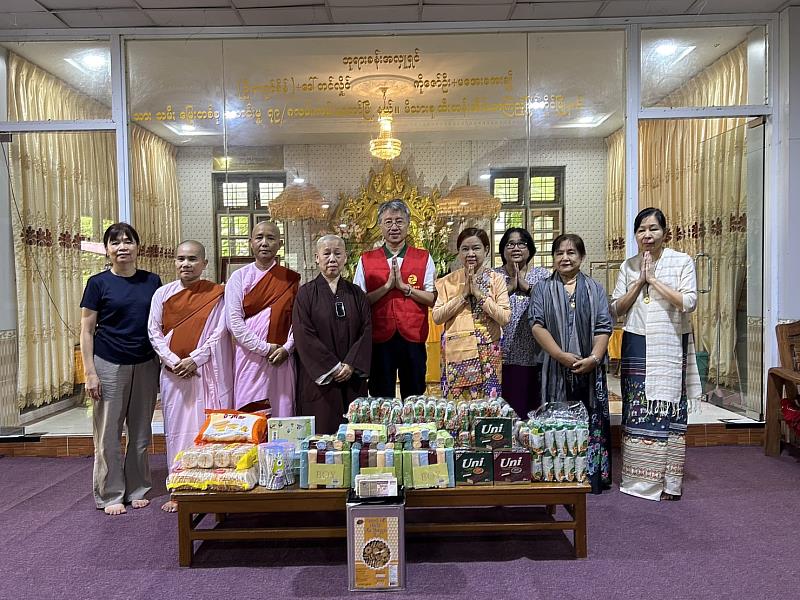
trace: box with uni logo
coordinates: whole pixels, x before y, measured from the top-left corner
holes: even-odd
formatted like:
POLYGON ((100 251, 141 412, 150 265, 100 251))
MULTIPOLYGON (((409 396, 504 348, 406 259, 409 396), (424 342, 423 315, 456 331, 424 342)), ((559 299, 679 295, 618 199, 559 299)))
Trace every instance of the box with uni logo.
POLYGON ((494 483, 527 483, 531 482, 531 453, 526 449, 515 449, 513 450, 498 450, 494 451, 494 483))
POLYGON ((455 482, 457 486, 468 485, 493 485, 493 454, 491 450, 457 450, 455 454, 455 482))
POLYGON ((486 447, 494 449, 509 448, 512 446, 512 433, 513 427, 511 418, 499 417, 483 417, 475 419, 474 426, 474 445, 477 447, 486 447))

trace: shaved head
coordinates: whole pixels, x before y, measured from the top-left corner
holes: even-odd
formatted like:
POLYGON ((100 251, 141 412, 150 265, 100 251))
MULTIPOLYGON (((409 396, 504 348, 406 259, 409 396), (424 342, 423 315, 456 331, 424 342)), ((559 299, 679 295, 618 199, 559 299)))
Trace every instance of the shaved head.
POLYGON ((268 229, 272 230, 276 237, 280 238, 280 232, 278 228, 277 224, 272 221, 263 221, 256 224, 253 229, 251 233, 251 239, 255 238, 256 232, 259 231, 265 231, 268 229))
POLYGON ((343 238, 337 235, 333 234, 328 234, 319 238, 316 243, 317 252, 318 251, 327 244, 339 244, 342 248, 346 248, 345 242, 343 238))
POLYGON ((197 256, 202 259, 205 259, 206 255, 205 247, 199 241, 193 240, 184 240, 176 247, 176 256, 184 253, 188 254, 190 253, 197 256))

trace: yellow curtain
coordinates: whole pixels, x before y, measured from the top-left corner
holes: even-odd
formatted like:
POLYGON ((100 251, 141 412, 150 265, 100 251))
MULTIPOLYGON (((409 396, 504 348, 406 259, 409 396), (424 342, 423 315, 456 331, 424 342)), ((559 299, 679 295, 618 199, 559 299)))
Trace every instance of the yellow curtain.
MULTIPOLYGON (((103 269, 106 260, 102 254, 81 251, 81 241, 101 242, 104 229, 117 218, 115 135, 103 132, 51 133, 14 135, 10 150, 11 191, 22 218, 12 217, 17 278, 19 368, 17 398, 20 408, 39 406, 72 393, 75 367, 73 349, 79 338, 80 316, 79 305, 86 277, 103 269)), ((140 267, 160 274, 164 281, 175 279, 171 257, 180 235, 175 150, 170 144, 138 126, 131 127, 131 159, 134 223, 142 241, 140 267)), ((67 120, 107 118, 108 108, 83 95, 35 65, 10 52, 8 66, 9 120, 67 120)))
MULTIPOLYGON (((744 119, 692 119, 684 120, 644 121, 640 122, 640 176, 639 207, 655 206, 662 209, 669 219, 668 245, 693 256, 702 252, 711 258, 714 266, 708 274, 706 260, 699 264, 698 283, 701 290, 711 281, 711 293, 700 294, 695 323, 698 350, 710 351, 709 379, 727 387, 738 387, 739 381, 735 352, 737 307, 743 292, 746 262, 746 169, 744 165, 745 131, 744 119)), ((747 99, 746 47, 741 44, 663 100, 662 104, 670 106, 705 106, 745 104, 747 99)))
POLYGON ((142 268, 159 274, 165 283, 175 279, 174 251, 180 240, 180 212, 177 181, 175 147, 152 133, 138 126, 132 126, 130 150, 132 178, 134 223, 141 240, 140 258, 138 264, 142 268))
MULTIPOLYGON (((78 340, 83 272, 99 271, 105 262, 102 256, 81 251, 81 237, 99 240, 103 219, 113 219, 116 211, 115 135, 108 133, 15 134, 10 145, 10 170, 14 243, 17 289, 19 367, 18 372, 17 401, 20 409, 38 406, 72 393, 74 376, 74 347, 78 340), (86 219, 93 216, 95 221, 91 225, 86 219)), ((107 109, 78 93, 44 71, 10 52, 8 64, 9 120, 20 120, 101 118, 107 109)))
POLYGON ((606 208, 606 260, 625 260, 625 129, 620 129, 606 138, 607 151, 606 208))

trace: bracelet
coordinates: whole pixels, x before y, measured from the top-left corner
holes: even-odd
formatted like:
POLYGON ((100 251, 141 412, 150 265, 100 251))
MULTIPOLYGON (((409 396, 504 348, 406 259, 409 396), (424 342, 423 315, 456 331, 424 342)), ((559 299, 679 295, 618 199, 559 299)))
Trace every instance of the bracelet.
POLYGON ((595 361, 596 365, 600 365, 601 361, 599 358, 592 353, 591 355, 590 353, 590 357, 595 361))

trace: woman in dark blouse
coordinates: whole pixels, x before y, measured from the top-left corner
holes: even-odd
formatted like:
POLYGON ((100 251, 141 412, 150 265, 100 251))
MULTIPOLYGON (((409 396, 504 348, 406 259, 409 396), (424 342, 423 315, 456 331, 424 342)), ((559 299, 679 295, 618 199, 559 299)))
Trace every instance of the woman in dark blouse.
POLYGON ((80 340, 86 379, 86 390, 93 403, 93 432, 95 451, 93 487, 96 506, 110 516, 126 513, 125 504, 129 503, 135 508, 146 507, 150 502, 145 497, 152 486, 147 452, 151 442, 151 422, 157 396, 159 365, 148 338, 147 323, 152 296, 161 285, 159 275, 138 269, 136 265, 140 241, 137 232, 128 223, 115 223, 104 232, 103 242, 112 267, 89 278, 81 302, 82 311, 80 340), (124 424, 126 431, 127 449, 123 458, 120 442, 124 424))

